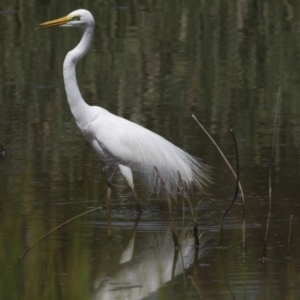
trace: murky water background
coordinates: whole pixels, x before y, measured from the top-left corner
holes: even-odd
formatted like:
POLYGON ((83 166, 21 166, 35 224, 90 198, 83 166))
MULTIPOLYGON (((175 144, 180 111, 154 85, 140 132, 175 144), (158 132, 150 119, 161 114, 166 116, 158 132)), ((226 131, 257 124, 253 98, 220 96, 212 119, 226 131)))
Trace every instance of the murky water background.
MULTIPOLYGON (((300 4, 294 1, 79 1, 0 1, 0 142, 6 150, 6 156, 0 159, 0 299, 119 299, 263 299, 296 299, 300 297, 299 175, 300 55, 300 4), (182 258, 176 262, 176 271, 172 273, 174 250, 168 236, 169 217, 167 205, 137 182, 137 192, 144 212, 135 228, 137 217, 134 202, 129 189, 119 176, 115 180, 112 205, 112 241, 107 238, 105 204, 106 180, 101 163, 78 130, 69 109, 63 85, 62 66, 64 56, 80 39, 81 33, 75 29, 63 28, 35 31, 35 25, 62 16, 80 7, 90 9, 96 20, 95 38, 89 53, 78 65, 78 80, 84 99, 90 104, 102 106, 110 111, 140 124, 160 134, 214 168, 213 183, 206 189, 209 196, 219 202, 203 201, 197 213, 200 230, 205 232, 199 254, 190 243, 189 236, 192 220, 189 209, 185 207, 185 219, 180 201, 174 208, 174 217, 182 238, 182 258), (246 198, 246 248, 242 249, 242 207, 240 197, 229 213, 225 222, 223 249, 219 248, 220 218, 234 195, 235 181, 219 153, 192 118, 192 114, 196 115, 235 167, 234 147, 229 129, 234 128, 239 150, 241 180, 246 198), (279 86, 282 92, 278 117, 273 176, 273 197, 266 262, 262 262, 262 249, 268 210, 268 184, 274 112, 279 86), (38 243, 22 260, 17 261, 21 254, 44 234, 61 223, 100 204, 103 209, 75 220, 38 243), (293 215, 290 249, 291 259, 286 259, 290 215, 293 215), (120 259, 133 252, 126 263, 120 265, 120 259)), ((192 197, 195 207, 204 196, 197 193, 192 197)))

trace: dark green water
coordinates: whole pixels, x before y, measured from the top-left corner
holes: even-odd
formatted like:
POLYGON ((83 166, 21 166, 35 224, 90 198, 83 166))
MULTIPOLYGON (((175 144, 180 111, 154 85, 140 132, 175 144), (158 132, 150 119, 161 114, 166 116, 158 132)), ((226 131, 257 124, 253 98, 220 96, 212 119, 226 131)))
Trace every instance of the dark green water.
MULTIPOLYGON (((296 299, 300 298, 299 172, 300 162, 300 77, 299 72, 300 50, 300 4, 296 1, 101 1, 0 1, 0 142, 6 150, 6 156, 0 159, 0 299, 296 299), (116 177, 112 203, 112 240, 108 240, 105 208, 106 180, 101 163, 77 128, 69 109, 63 85, 62 64, 66 53, 76 45, 82 36, 80 30, 65 28, 34 30, 37 24, 66 15, 77 8, 89 8, 96 20, 95 38, 89 53, 78 65, 77 74, 83 98, 90 104, 101 106, 116 114, 138 123, 156 132, 213 167, 213 182, 206 190, 209 196, 219 202, 203 201, 197 212, 199 228, 210 237, 196 259, 186 233, 182 238, 182 258, 172 275, 174 249, 166 234, 170 221, 166 204, 147 192, 147 188, 137 182, 137 193, 144 211, 135 229, 136 215, 134 200, 122 177, 116 177), (235 193, 235 180, 217 150, 192 118, 192 114, 196 115, 235 167, 235 158, 230 129, 234 128, 240 156, 240 175, 246 202, 246 247, 242 249, 242 203, 239 197, 225 220, 223 248, 219 248, 221 216, 235 193), (268 181, 275 109, 279 86, 282 92, 278 116, 272 180, 272 209, 267 248, 267 261, 262 261, 263 244, 268 210, 268 181), (48 231, 69 219, 101 204, 103 209, 80 218, 59 229, 39 243, 19 262, 20 255, 48 231), (289 219, 293 215, 290 249, 291 260, 286 259, 288 241, 289 219), (130 261, 120 265, 120 259, 131 249, 133 253, 130 261)), ((174 218, 180 232, 191 229, 192 219, 188 207, 183 221, 182 205, 178 203, 174 208, 174 218)), ((195 208, 201 199, 207 197, 196 192, 192 198, 195 208)))

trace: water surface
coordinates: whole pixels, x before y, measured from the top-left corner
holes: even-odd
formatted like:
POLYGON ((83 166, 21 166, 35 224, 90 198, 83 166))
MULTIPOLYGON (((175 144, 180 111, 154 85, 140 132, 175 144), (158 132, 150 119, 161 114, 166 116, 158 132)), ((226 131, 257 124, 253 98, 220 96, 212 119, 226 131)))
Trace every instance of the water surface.
MULTIPOLYGON (((123 297, 155 299, 296 299, 300 297, 299 233, 299 140, 300 88, 299 68, 300 38, 299 34, 300 8, 296 2, 252 1, 87 1, 15 2, 11 4, 0 0, 0 142, 6 150, 6 155, 0 159, 0 277, 0 299, 98 299, 123 297), (106 182, 102 164, 78 130, 68 107, 62 79, 62 63, 67 52, 77 44, 81 36, 80 30, 65 28, 34 30, 37 24, 65 15, 80 7, 90 9, 96 20, 95 38, 88 54, 78 65, 77 75, 83 97, 89 104, 102 106, 112 112, 149 128, 194 155, 213 168, 213 183, 205 189, 208 195, 194 193, 193 201, 195 208, 201 199, 209 197, 218 201, 203 201, 197 211, 199 230, 207 236, 199 256, 191 245, 181 264, 176 260, 176 272, 164 274, 174 264, 174 248, 167 237, 170 221, 167 205, 136 180, 136 190, 144 211, 138 223, 134 202, 128 187, 118 175, 113 190, 112 213, 113 238, 108 240, 105 208, 106 182), (235 155, 230 129, 234 128, 239 150, 241 180, 246 197, 246 246, 241 248, 243 213, 240 196, 227 216, 224 228, 223 248, 219 247, 221 216, 234 195, 235 181, 218 151, 191 117, 192 113, 196 115, 222 149, 231 163, 235 166, 235 155), (267 261, 262 260, 263 246, 268 210, 268 183, 275 107, 279 86, 281 90, 272 178, 272 208, 267 247, 267 261), (100 205, 102 209, 71 222, 39 243, 19 262, 20 255, 44 234, 68 219, 100 205), (286 259, 290 215, 293 219, 290 246, 291 259, 286 259), (120 264, 120 259, 128 252, 132 254, 125 263, 120 264), (129 286, 119 280, 127 276, 133 279, 129 286), (146 275, 151 268, 151 277, 146 275)), ((192 224, 191 212, 186 206, 184 220, 182 206, 179 201, 174 207, 174 217, 184 245, 192 224)))

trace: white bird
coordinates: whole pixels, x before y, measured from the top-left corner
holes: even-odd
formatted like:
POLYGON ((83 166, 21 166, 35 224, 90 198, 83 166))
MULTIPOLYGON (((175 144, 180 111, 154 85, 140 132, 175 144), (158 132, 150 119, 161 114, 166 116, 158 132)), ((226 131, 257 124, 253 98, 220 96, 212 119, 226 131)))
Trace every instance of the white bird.
POLYGON ((108 184, 108 197, 107 202, 110 206, 110 197, 112 180, 116 170, 119 170, 127 182, 132 191, 139 211, 140 207, 135 192, 132 171, 136 171, 140 173, 142 179, 147 183, 151 190, 158 192, 162 189, 162 184, 154 168, 156 166, 160 173, 165 183, 168 190, 171 194, 177 193, 179 188, 178 173, 179 171, 182 179, 188 188, 194 184, 201 190, 205 184, 209 181, 206 167, 196 158, 188 154, 159 135, 139 125, 121 117, 117 116, 98 106, 91 106, 86 103, 82 97, 77 84, 76 75, 76 67, 77 63, 89 50, 94 34, 95 21, 91 13, 84 9, 78 9, 66 16, 58 19, 40 24, 38 28, 47 28, 56 26, 67 27, 79 27, 83 29, 83 35, 81 40, 77 46, 66 55, 63 66, 63 71, 64 83, 68 102, 72 113, 81 132, 94 149, 99 157, 105 164, 104 168, 107 176, 108 184))

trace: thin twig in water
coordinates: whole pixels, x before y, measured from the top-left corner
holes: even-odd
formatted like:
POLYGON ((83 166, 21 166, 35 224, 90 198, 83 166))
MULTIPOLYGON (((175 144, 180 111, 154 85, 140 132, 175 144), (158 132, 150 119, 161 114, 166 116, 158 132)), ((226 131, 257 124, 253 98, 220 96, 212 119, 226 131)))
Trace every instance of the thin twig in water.
POLYGON ((274 160, 275 147, 276 129, 277 118, 278 110, 280 99, 281 87, 279 87, 277 100, 275 112, 273 127, 273 136, 271 154, 270 162, 269 175, 269 205, 267 221, 264 241, 263 252, 263 259, 267 258, 266 257, 266 251, 268 234, 271 212, 272 201, 271 196, 272 198, 272 168, 274 160))
MULTIPOLYGON (((206 134, 210 139, 216 147, 226 163, 231 171, 235 178, 237 178, 237 176, 234 170, 229 162, 215 141, 200 122, 195 116, 194 113, 192 116, 194 119, 206 134)), ((243 202, 243 208, 245 214, 245 203, 244 194, 241 183, 239 181, 239 187, 241 195, 243 202)))
POLYGON ((188 278, 189 279, 191 280, 192 284, 196 290, 200 299, 203 299, 201 295, 200 289, 198 288, 193 278, 189 275, 188 278))
MULTIPOLYGON (((226 163, 234 176, 237 180, 237 176, 231 165, 225 156, 220 148, 215 141, 196 117, 195 117, 194 113, 192 116, 194 119, 206 134, 210 139, 216 147, 226 163)), ((240 180, 239 183, 239 188, 242 199, 243 209, 243 229, 242 246, 244 250, 246 243, 245 224, 246 211, 245 204, 245 199, 243 190, 240 180)))
MULTIPOLYGON (((232 136, 234 141, 236 156, 237 170, 236 183, 236 187, 235 194, 232 201, 222 216, 221 222, 220 235, 220 242, 219 244, 221 248, 223 245, 223 231, 224 219, 226 215, 229 211, 236 200, 237 196, 238 196, 239 186, 239 166, 238 151, 236 141, 234 134, 233 129, 231 129, 232 136)), ((244 244, 245 232, 244 221, 243 224, 243 246, 244 244)))
POLYGON ((223 222, 226 215, 229 211, 234 203, 237 197, 239 189, 239 167, 238 150, 236 140, 235 138, 233 129, 231 129, 231 131, 233 138, 235 147, 236 155, 237 172, 236 179, 236 187, 235 194, 232 201, 228 207, 225 211, 222 217, 222 220, 223 222))
POLYGON ((290 216, 289 231, 288 239, 287 254, 287 258, 290 259, 290 241, 291 233, 292 225, 292 221, 293 215, 290 216))
POLYGON ((19 258, 20 261, 34 246, 35 246, 41 241, 49 235, 58 229, 66 225, 72 221, 73 221, 78 218, 95 211, 103 208, 101 207, 97 207, 83 213, 76 216, 70 219, 59 225, 44 235, 34 243, 34 244, 27 248, 19 258))

